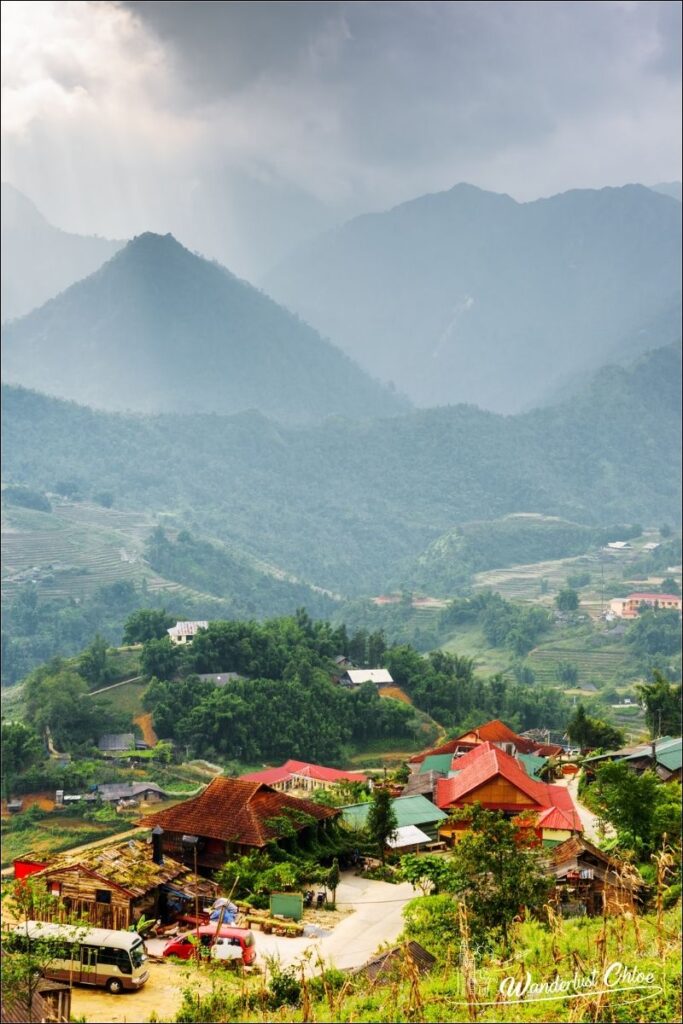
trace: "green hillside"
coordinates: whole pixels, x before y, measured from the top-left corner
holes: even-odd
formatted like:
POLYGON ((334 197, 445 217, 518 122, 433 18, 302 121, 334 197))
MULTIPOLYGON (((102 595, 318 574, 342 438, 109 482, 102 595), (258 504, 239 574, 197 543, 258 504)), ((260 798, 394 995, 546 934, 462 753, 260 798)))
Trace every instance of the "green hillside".
POLYGON ((3 467, 6 481, 54 491, 57 481, 72 478, 84 493, 111 492, 117 509, 173 512, 178 525, 219 540, 310 583, 347 594, 380 593, 390 579, 400 580, 410 565, 435 540, 458 524, 530 510, 596 527, 622 522, 677 522, 681 489, 675 454, 680 448, 680 345, 651 352, 631 369, 606 368, 581 395, 564 404, 516 417, 502 417, 464 406, 416 412, 390 420, 352 421, 336 419, 314 427, 295 429, 277 426, 256 413, 230 417, 195 416, 142 418, 100 413, 12 387, 3 394, 3 467), (180 467, 176 459, 180 449, 193 453, 180 467))

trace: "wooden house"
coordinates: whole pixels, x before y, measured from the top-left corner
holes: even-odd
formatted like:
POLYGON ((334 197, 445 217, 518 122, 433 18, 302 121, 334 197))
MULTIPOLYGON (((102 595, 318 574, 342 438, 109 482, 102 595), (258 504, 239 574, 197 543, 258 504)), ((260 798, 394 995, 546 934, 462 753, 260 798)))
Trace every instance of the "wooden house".
POLYGON ((604 908, 609 915, 618 915, 627 912, 634 912, 643 884, 635 869, 630 865, 620 863, 603 852, 583 837, 573 836, 552 849, 546 862, 546 870, 555 879, 555 887, 549 898, 565 916, 602 914, 604 908))
POLYGON ((30 1021, 39 1022, 56 1022, 60 1024, 71 1021, 71 990, 68 985, 41 977, 36 983, 30 1006, 28 1004, 28 997, 11 991, 7 985, 3 986, 0 1007, 0 1024, 23 1024, 30 1021))
POLYGON ((164 830, 164 849, 182 861, 187 855, 183 837, 197 837, 196 853, 198 866, 204 870, 219 869, 231 857, 263 848, 271 841, 286 843, 291 836, 306 829, 319 829, 338 815, 339 811, 308 800, 295 798, 258 781, 248 781, 220 776, 214 779, 200 795, 175 806, 146 816, 139 824, 147 826, 158 826, 164 830))
MULTIPOLYGON (((500 811, 510 816, 522 814, 535 820, 539 837, 545 844, 556 844, 583 830, 582 823, 566 787, 547 784, 531 777, 520 762, 491 743, 487 742, 476 747, 455 761, 451 777, 437 780, 435 798, 436 806, 447 811, 461 810, 478 803, 486 809, 500 811)), ((440 835, 452 843, 457 842, 469 828, 469 820, 465 817, 458 820, 451 819, 439 828, 440 835)))
POLYGON ((26 878, 29 874, 33 885, 44 886, 54 901, 33 911, 37 920, 61 921, 72 915, 81 916, 95 927, 125 930, 142 916, 166 919, 170 895, 184 895, 192 908, 196 893, 201 905, 213 902, 216 895, 216 885, 193 875, 188 866, 164 855, 158 834, 152 841, 135 840, 56 858, 48 863, 21 860, 15 861, 15 878, 26 878))
POLYGON ((421 763, 426 759, 448 754, 455 758, 467 753, 482 744, 490 743, 512 756, 525 755, 533 755, 539 757, 551 757, 560 755, 564 750, 560 745, 543 742, 516 733, 500 720, 493 720, 482 725, 446 742, 438 747, 424 751, 411 757, 410 763, 417 764, 421 763))

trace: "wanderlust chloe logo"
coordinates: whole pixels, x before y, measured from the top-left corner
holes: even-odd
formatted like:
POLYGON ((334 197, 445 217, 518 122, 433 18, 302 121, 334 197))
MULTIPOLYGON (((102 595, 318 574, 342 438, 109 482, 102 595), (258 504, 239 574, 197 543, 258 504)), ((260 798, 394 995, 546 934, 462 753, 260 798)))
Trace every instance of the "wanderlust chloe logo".
POLYGON ((508 1000, 546 1001, 627 991, 639 992, 644 997, 663 991, 661 987, 655 980, 654 974, 641 972, 638 968, 629 966, 619 961, 614 961, 603 970, 602 974, 597 967, 589 973, 580 974, 577 970, 571 978, 555 977, 551 980, 536 980, 528 969, 523 976, 508 976, 499 983, 499 995, 508 1000))

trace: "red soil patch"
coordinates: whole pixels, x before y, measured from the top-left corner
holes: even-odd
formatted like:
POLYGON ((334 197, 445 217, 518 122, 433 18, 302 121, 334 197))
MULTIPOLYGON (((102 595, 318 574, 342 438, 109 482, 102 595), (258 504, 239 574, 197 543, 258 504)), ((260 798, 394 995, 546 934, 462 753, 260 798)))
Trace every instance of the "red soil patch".
MULTIPOLYGON (((48 811, 53 811, 55 806, 54 799, 54 794, 46 791, 23 794, 17 798, 22 801, 22 810, 27 810, 29 807, 37 805, 41 810, 48 811)), ((2 817, 10 817, 5 800, 2 800, 2 817)))
POLYGON ((143 737, 144 742, 153 748, 159 740, 153 728, 152 721, 152 717, 151 713, 141 713, 133 719, 134 723, 140 727, 143 737))
POLYGON ((413 703, 409 696, 398 686, 385 686, 378 689, 380 697, 386 697, 395 699, 411 705, 413 703))

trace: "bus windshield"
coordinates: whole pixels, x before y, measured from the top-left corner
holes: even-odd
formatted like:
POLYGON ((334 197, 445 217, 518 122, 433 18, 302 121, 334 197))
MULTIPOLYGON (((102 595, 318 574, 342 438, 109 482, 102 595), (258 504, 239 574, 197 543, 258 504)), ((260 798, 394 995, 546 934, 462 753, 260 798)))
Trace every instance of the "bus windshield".
POLYGON ((134 943, 130 950, 130 955, 133 966, 135 969, 141 967, 146 958, 144 954, 144 946, 142 940, 137 941, 139 942, 134 943))

